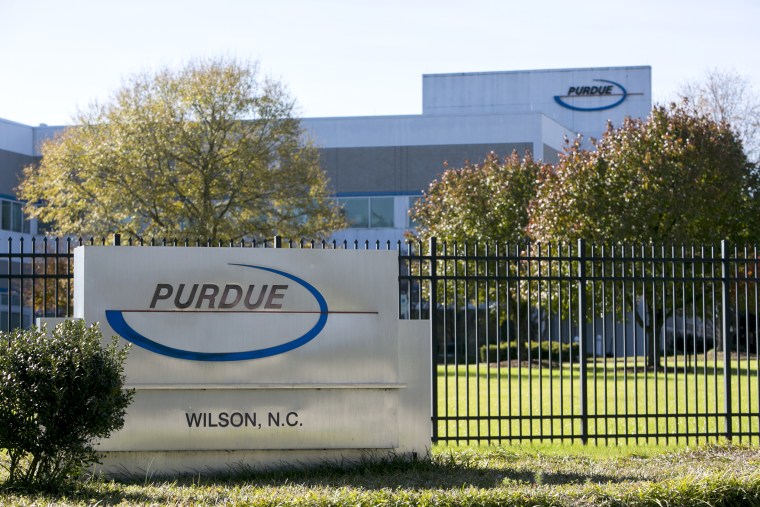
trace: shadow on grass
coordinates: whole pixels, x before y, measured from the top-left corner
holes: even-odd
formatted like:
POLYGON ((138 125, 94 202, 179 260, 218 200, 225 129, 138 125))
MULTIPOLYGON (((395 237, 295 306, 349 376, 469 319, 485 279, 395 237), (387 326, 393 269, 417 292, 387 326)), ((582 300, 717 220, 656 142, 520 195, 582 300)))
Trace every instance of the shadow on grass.
POLYGON ((602 484, 643 481, 642 476, 595 470, 586 472, 580 463, 532 462, 528 464, 514 456, 492 456, 490 462, 482 456, 469 456, 461 454, 442 454, 435 457, 410 461, 400 457, 365 459, 352 463, 324 463, 317 466, 261 471, 243 465, 224 474, 199 473, 177 477, 146 476, 142 478, 123 478, 116 480, 94 478, 54 493, 45 493, 2 491, 0 499, 13 503, 13 496, 28 501, 19 503, 45 503, 54 504, 71 501, 88 504, 113 505, 122 503, 149 504, 168 504, 198 501, 198 495, 204 495, 211 491, 224 497, 226 489, 295 487, 300 488, 350 488, 362 490, 454 490, 471 487, 482 489, 490 489, 520 485, 557 485, 602 484))
POLYGON ((123 504, 163 504, 177 501, 177 497, 169 492, 164 493, 158 488, 153 488, 149 491, 128 491, 117 485, 106 491, 98 487, 94 487, 90 484, 80 484, 64 487, 52 492, 34 491, 4 488, 0 488, 0 505, 60 505, 80 503, 90 505, 107 506, 123 504))
MULTIPOLYGON (((553 466, 534 466, 530 468, 520 463, 509 464, 501 460, 498 465, 488 466, 481 460, 462 460, 458 457, 437 456, 431 459, 408 460, 403 458, 366 459, 356 463, 346 464, 326 463, 313 467, 262 471, 243 466, 226 474, 218 475, 199 473, 194 475, 168 479, 175 488, 210 487, 275 487, 286 486, 340 488, 346 487, 367 490, 394 489, 418 490, 439 489, 459 489, 463 487, 472 487, 486 489, 496 488, 511 484, 554 485, 597 483, 617 483, 642 480, 641 476, 630 476, 618 474, 591 473, 550 470, 553 466)), ((160 485, 162 479, 157 477, 149 481, 123 479, 117 482, 124 485, 153 486, 160 485)), ((128 498, 124 499, 160 501, 166 498, 128 498)), ((568 468, 580 468, 569 463, 568 468)), ((97 488, 97 480, 93 486, 97 488)))

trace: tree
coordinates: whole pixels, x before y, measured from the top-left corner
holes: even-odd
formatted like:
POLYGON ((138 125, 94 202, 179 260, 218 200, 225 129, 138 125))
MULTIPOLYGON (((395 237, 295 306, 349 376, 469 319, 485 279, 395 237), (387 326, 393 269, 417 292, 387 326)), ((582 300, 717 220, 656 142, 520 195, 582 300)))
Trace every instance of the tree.
MULTIPOLYGON (((573 241, 584 239, 596 244, 695 243, 715 243, 724 239, 741 243, 759 239, 760 186, 735 132, 724 122, 717 122, 683 104, 667 107, 657 106, 647 120, 627 119, 620 128, 609 128, 601 139, 593 142, 593 150, 581 149, 579 140, 569 145, 556 167, 542 172, 536 198, 531 202, 529 232, 536 241, 573 241)), ((612 297, 624 298, 648 336, 648 365, 658 365, 656 337, 659 328, 677 309, 695 301, 689 285, 659 300, 677 302, 669 305, 659 304, 656 297, 640 297, 643 293, 656 294, 657 287, 653 281, 639 291, 624 284, 615 294, 597 294, 596 301, 611 301, 612 297)), ((657 276, 667 263, 658 261, 654 259, 646 267, 650 276, 657 276)), ((591 284, 590 290, 605 291, 609 288, 591 284)))
MULTIPOLYGON (((417 234, 424 240, 434 237, 447 244, 447 253, 454 253, 460 248, 467 248, 466 243, 488 243, 503 249, 506 243, 518 244, 526 240, 525 229, 528 223, 528 205, 535 193, 537 178, 543 164, 533 159, 529 154, 522 158, 515 152, 502 160, 492 152, 479 164, 466 163, 463 168, 446 170, 440 179, 432 182, 428 189, 412 210, 412 217, 418 223, 417 234)), ((506 315, 527 315, 529 310, 518 294, 519 284, 513 284, 508 292, 504 289, 497 295, 497 285, 470 280, 465 291, 470 298, 479 299, 489 294, 492 302, 497 299, 510 305, 510 311, 497 316, 492 309, 467 311, 468 301, 460 300, 452 286, 460 282, 447 281, 452 290, 438 290, 443 298, 437 302, 456 310, 444 312, 439 322, 447 329, 444 336, 453 337, 455 326, 469 325, 468 320, 476 319, 481 325, 487 320, 493 324, 474 326, 481 335, 487 329, 496 330, 506 315)), ((443 270, 449 273, 484 274, 488 268, 485 263, 448 260, 443 270)), ((463 340, 457 345, 467 347, 470 361, 479 354, 475 343, 484 337, 472 332, 467 335, 471 343, 466 346, 463 340)), ((517 327, 521 332, 517 333, 519 348, 526 340, 525 325, 518 320, 517 327)), ((420 269, 412 264, 411 269, 420 269)), ((487 337, 491 341, 495 336, 487 337)), ((513 265, 508 269, 515 270, 513 265)))
POLYGON ((529 234, 536 241, 573 241, 582 238, 591 242, 660 243, 716 242, 727 238, 738 243, 760 239, 757 216, 760 185, 743 151, 741 142, 727 124, 716 122, 704 115, 695 113, 683 104, 668 107, 656 106, 647 120, 627 119, 620 128, 609 128, 601 139, 593 142, 593 150, 582 149, 578 140, 569 145, 555 168, 543 170, 536 197, 531 204, 529 234))
POLYGON ((704 114, 717 123, 725 122, 730 124, 743 143, 748 157, 755 164, 760 163, 760 97, 755 92, 749 79, 733 71, 722 71, 714 69, 706 72, 702 80, 690 82, 682 86, 678 92, 679 99, 687 101, 689 108, 698 113, 704 114))
POLYGON ((298 119, 293 115, 294 103, 281 83, 259 77, 258 66, 220 59, 194 62, 177 71, 166 69, 133 77, 104 104, 94 104, 76 117, 77 127, 66 129, 59 137, 43 144, 41 164, 27 167, 18 190, 20 197, 30 203, 25 210, 32 216, 52 224, 56 234, 102 234, 122 232, 140 236, 165 237, 192 237, 215 240, 280 235, 288 237, 325 236, 343 225, 343 220, 330 198, 327 179, 319 164, 317 149, 306 141, 298 119))
POLYGON ((494 153, 490 153, 481 164, 467 163, 463 168, 446 170, 439 180, 434 180, 412 211, 412 217, 418 223, 417 232, 421 238, 426 239, 434 236, 443 241, 454 242, 518 242, 526 239, 525 230, 528 223, 528 205, 534 195, 538 175, 543 163, 534 160, 529 154, 522 158, 515 152, 501 161, 494 153))

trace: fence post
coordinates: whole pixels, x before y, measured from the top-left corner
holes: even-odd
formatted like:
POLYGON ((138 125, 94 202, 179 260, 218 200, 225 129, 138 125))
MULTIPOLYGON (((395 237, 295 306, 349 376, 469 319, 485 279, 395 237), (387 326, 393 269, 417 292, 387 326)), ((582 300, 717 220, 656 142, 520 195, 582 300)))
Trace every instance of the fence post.
POLYGON ((113 246, 121 246, 121 237, 120 233, 115 233, 113 239, 113 246))
MULTIPOLYGON (((431 436, 432 442, 437 442, 438 438, 438 426, 437 422, 438 408, 437 364, 437 359, 439 347, 436 330, 438 322, 437 307, 437 285, 438 281, 437 272, 437 240, 434 236, 429 239, 430 279, 429 314, 432 358, 431 407, 432 412, 431 417, 432 429, 431 436)), ((422 312, 422 308, 420 308, 420 313, 422 312)))
POLYGON ((587 367, 587 309, 586 286, 587 285, 586 270, 585 239, 579 239, 577 244, 578 252, 578 309, 579 331, 579 380, 580 384, 579 394, 581 425, 581 440, 585 446, 588 442, 588 390, 587 367))
MULTIPOLYGON (((12 330, 11 325, 12 306, 11 301, 12 274, 12 251, 13 237, 8 237, 7 260, 7 277, 6 275, 7 283, 7 303, 6 322, 2 323, 3 327, 3 330, 8 331, 12 330)), ((8 343, 10 345, 11 335, 9 332, 8 337, 8 343)))
POLYGON ((276 235, 275 237, 274 235, 273 248, 278 249, 282 248, 282 237, 278 235, 276 235))
POLYGON ((723 348, 724 404, 725 420, 724 418, 725 436, 728 441, 732 440, 732 414, 731 391, 731 355, 729 335, 729 275, 730 271, 728 249, 727 241, 721 240, 721 305, 722 309, 721 324, 721 329, 723 348))

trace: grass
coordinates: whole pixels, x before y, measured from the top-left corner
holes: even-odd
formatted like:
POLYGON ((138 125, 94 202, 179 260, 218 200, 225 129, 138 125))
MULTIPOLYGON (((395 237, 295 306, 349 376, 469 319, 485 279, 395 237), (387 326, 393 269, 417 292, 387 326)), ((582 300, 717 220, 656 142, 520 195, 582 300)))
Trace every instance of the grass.
MULTIPOLYGON (((746 445, 759 443, 757 415, 734 417, 735 428, 755 435, 744 438, 745 443, 704 444, 704 438, 637 438, 637 432, 718 431, 722 428, 723 386, 723 359, 703 356, 686 368, 674 358, 667 359, 667 372, 645 371, 643 365, 604 360, 589 364, 589 414, 612 416, 589 425, 591 437, 611 428, 624 436, 590 440, 599 445, 580 446, 576 437, 557 442, 526 441, 501 439, 502 445, 437 445, 430 457, 411 462, 400 459, 370 460, 343 466, 329 463, 307 470, 256 471, 242 468, 226 475, 116 481, 92 477, 63 491, 47 494, 0 490, 0 505, 27 506, 58 505, 147 505, 358 506, 388 505, 461 506, 515 505, 520 506, 623 506, 760 505, 760 448, 746 445), (696 417, 656 417, 697 411, 708 415, 696 417)), ((554 432, 555 436, 578 430, 579 371, 577 365, 564 367, 492 365, 457 366, 458 379, 451 376, 454 367, 438 369, 440 411, 454 419, 468 414, 494 419, 442 421, 438 431, 461 432, 460 443, 468 443, 467 435, 488 435, 488 431, 522 437, 554 432), (519 418, 531 414, 563 416, 538 420, 519 418)), ((735 411, 758 413, 758 363, 753 360, 732 360, 733 375, 731 397, 735 411)))
POLYGON ((167 480, 111 481, 93 478, 66 491, 53 494, 10 492, 0 493, 0 504, 24 506, 59 505, 175 505, 326 506, 422 505, 429 506, 531 505, 542 506, 633 505, 760 505, 760 449, 743 446, 710 446, 693 449, 622 447, 615 453, 598 453, 600 449, 571 445, 545 447, 526 446, 474 448, 437 447, 430 458, 413 462, 396 459, 369 461, 344 467, 328 464, 313 469, 260 472, 240 470, 233 474, 216 477, 195 476, 167 480))
MULTIPOLYGON (((656 373, 643 367, 643 361, 601 359, 588 363, 587 406, 589 440, 599 444, 664 444, 691 445, 716 441, 725 430, 723 357, 697 356, 687 364, 682 357, 668 358, 656 373)), ((445 365, 438 366, 438 435, 444 441, 463 443, 491 442, 500 444, 521 439, 528 440, 550 437, 559 440, 578 441, 581 433, 580 374, 578 364, 516 366, 512 364, 445 365)), ((732 430, 736 439, 750 443, 760 443, 760 401, 757 357, 730 359, 732 430)))

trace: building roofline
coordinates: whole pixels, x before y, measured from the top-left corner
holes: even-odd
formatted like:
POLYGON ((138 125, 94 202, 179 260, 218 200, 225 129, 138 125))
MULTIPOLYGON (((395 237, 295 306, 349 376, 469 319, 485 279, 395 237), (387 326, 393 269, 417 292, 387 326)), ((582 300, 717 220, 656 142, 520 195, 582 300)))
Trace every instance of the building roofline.
POLYGON ((15 121, 0 117, 0 123, 4 123, 15 126, 29 128, 34 129, 59 128, 65 128, 71 125, 50 125, 42 123, 35 126, 15 121))
POLYGON ((640 65, 636 66, 618 66, 596 67, 559 68, 549 69, 531 69, 519 70, 497 71, 453 72, 455 73, 431 73, 422 75, 423 78, 430 77, 463 76, 492 75, 519 74, 547 72, 558 72, 597 71, 620 70, 628 69, 633 70, 647 69, 651 70, 651 65, 640 65))

